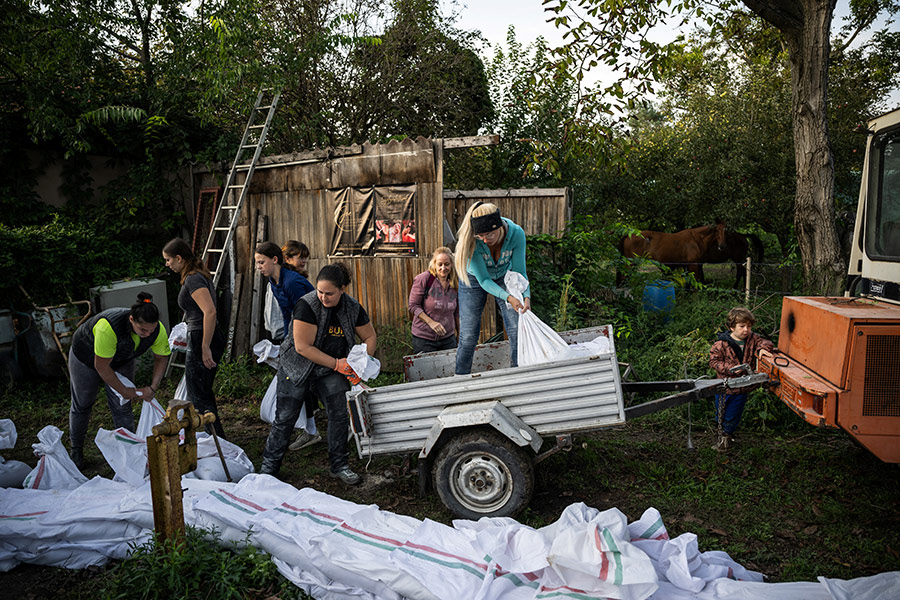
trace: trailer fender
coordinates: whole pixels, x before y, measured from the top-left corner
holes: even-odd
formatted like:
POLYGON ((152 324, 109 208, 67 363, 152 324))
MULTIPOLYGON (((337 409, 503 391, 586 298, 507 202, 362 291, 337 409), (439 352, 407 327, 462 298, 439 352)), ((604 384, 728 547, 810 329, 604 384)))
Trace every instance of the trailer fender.
POLYGON ((526 424, 499 401, 494 400, 469 404, 455 405, 446 408, 439 414, 426 439, 424 446, 419 455, 420 460, 428 458, 430 453, 435 449, 443 433, 447 430, 487 425, 491 426, 520 447, 530 446, 536 454, 539 450, 543 442, 540 435, 531 427, 526 424))

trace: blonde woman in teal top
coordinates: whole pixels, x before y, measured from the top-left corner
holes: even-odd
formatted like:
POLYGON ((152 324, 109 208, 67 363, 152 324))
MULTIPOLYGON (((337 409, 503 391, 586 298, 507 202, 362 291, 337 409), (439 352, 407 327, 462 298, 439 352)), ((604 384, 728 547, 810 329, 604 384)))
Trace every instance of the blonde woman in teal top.
POLYGON ((520 302, 506 291, 504 281, 505 274, 511 270, 527 278, 525 254, 526 241, 523 229, 509 219, 502 217, 498 208, 494 204, 477 202, 467 212, 458 233, 457 253, 455 259, 456 270, 459 276, 459 290, 458 294, 460 325, 455 374, 470 374, 474 352, 480 333, 481 317, 488 294, 492 296, 500 310, 507 336, 510 343, 510 366, 517 366, 517 330, 519 313, 530 309, 530 287, 525 291, 524 302, 520 302))

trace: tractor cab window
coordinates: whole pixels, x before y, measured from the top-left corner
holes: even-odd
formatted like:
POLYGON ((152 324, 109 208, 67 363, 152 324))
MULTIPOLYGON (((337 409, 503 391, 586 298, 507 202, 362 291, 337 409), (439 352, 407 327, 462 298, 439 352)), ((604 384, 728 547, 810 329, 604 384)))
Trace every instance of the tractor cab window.
POLYGON ((900 261, 900 129, 896 128, 879 135, 874 139, 870 159, 872 163, 870 186, 869 202, 867 220, 866 251, 869 256, 876 259, 900 261))

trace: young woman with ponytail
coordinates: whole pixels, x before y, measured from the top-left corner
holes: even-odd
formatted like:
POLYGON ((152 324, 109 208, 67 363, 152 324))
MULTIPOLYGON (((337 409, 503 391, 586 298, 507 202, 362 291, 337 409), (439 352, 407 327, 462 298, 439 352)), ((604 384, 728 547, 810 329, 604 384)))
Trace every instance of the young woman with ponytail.
POLYGON ((459 278, 458 296, 460 325, 455 374, 470 374, 475 347, 480 334, 482 314, 488 294, 493 296, 500 310, 510 346, 510 366, 517 366, 517 330, 519 313, 530 309, 530 287, 525 291, 523 304, 506 292, 504 281, 505 274, 510 270, 520 273, 527 279, 525 255, 526 241, 523 229, 509 219, 502 217, 498 207, 490 203, 476 202, 467 212, 459 229, 455 260, 456 271, 459 278))
POLYGON ((178 297, 178 305, 184 312, 184 319, 187 325, 187 350, 185 364, 185 380, 188 398, 200 413, 211 412, 217 416, 213 428, 218 436, 224 437, 224 431, 220 421, 213 389, 213 383, 219 362, 225 350, 225 337, 217 326, 216 311, 216 295, 211 274, 199 258, 195 256, 189 244, 180 238, 175 238, 164 246, 162 253, 166 266, 179 275, 182 287, 178 297))

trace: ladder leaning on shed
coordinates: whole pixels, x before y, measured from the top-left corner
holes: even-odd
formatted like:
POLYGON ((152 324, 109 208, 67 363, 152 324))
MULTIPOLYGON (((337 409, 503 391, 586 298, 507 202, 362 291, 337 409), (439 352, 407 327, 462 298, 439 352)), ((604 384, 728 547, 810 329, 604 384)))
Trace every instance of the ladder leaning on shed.
MULTIPOLYGON (((267 134, 280 98, 281 91, 268 88, 264 88, 259 91, 254 105, 252 109, 234 160, 225 183, 223 195, 215 214, 209 234, 200 258, 208 267, 213 277, 214 288, 218 288, 225 263, 226 252, 230 249, 240 213, 265 142, 267 134), (241 183, 235 183, 239 173, 247 173, 241 183), (258 116, 265 111, 265 118, 263 122, 257 122, 258 116)), ((170 373, 173 367, 184 368, 184 363, 175 357, 181 351, 173 351, 167 367, 166 376, 170 373)), ((228 347, 231 347, 232 331, 228 333, 228 347)), ((229 264, 234 268, 233 255, 229 264)))
POLYGON ((203 250, 202 257, 204 261, 213 260, 213 264, 208 264, 216 287, 221 279, 224 256, 232 240, 242 205, 247 195, 248 189, 265 141, 281 92, 263 88, 258 94, 257 99, 251 113, 236 155, 225 184, 223 196, 216 213, 209 236, 203 250), (267 111, 265 121, 261 123, 256 123, 257 115, 262 111, 267 111), (235 183, 239 172, 247 172, 241 184, 235 183), (253 152, 248 165, 246 161, 246 153, 253 152), (273 94, 270 101, 265 100, 268 94, 273 94))

